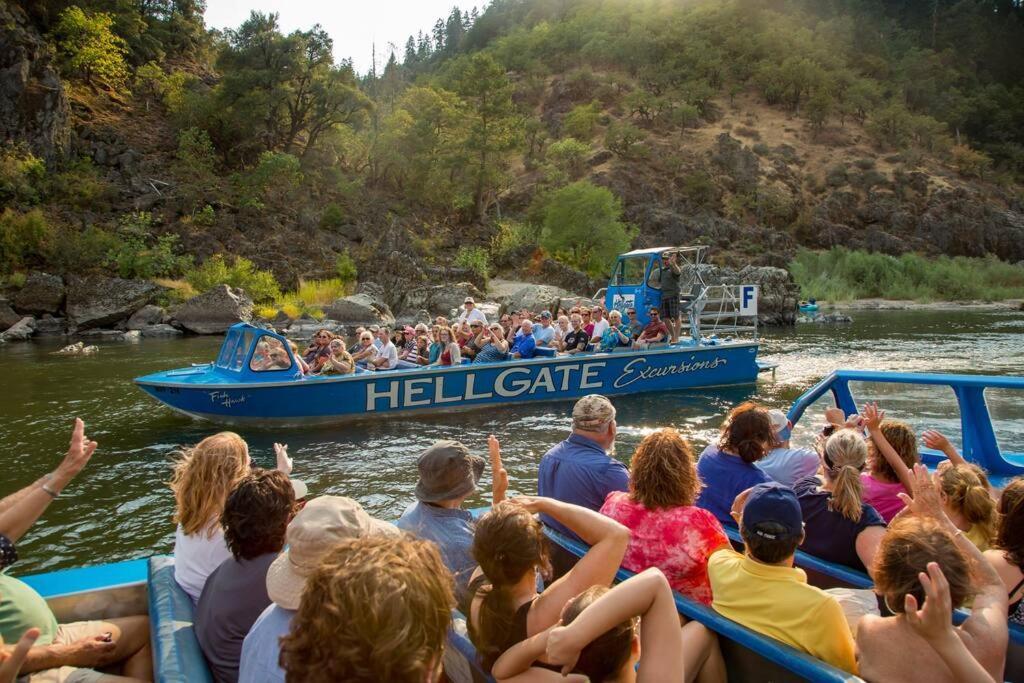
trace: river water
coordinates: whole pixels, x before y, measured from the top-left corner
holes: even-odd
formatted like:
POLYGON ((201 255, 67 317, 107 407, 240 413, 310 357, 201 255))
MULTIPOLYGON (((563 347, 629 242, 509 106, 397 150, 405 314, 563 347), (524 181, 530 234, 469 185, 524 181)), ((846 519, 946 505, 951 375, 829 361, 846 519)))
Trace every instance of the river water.
MULTIPOLYGON (((5 452, 0 480, 0 494, 6 495, 51 470, 63 455, 74 416, 85 419, 88 434, 101 445, 90 463, 21 542, 18 574, 119 560, 171 551, 173 500, 167 485, 172 450, 218 431, 215 426, 176 415, 144 395, 131 384, 132 377, 214 358, 221 338, 191 338, 102 345, 99 355, 75 358, 50 355, 58 344, 8 344, 0 347, 0 374, 4 379, 0 400, 0 441, 5 452)), ((1024 375, 1024 313, 983 311, 854 311, 855 323, 841 326, 805 324, 792 329, 763 331, 761 357, 779 364, 774 378, 763 374, 756 386, 658 395, 644 394, 614 399, 620 415, 616 456, 626 462, 638 441, 656 427, 673 426, 688 434, 698 450, 714 437, 726 411, 749 397, 784 410, 803 391, 835 368, 1024 375)), ((395 518, 413 499, 417 455, 436 438, 458 439, 485 456, 487 434, 499 436, 513 492, 535 493, 537 464, 544 451, 567 435, 570 402, 485 409, 453 416, 388 419, 345 426, 279 430, 242 429, 257 465, 273 467, 272 442, 289 443, 297 477, 308 483, 310 495, 331 494, 352 496, 378 517, 395 518)), ((957 437, 956 411, 951 392, 893 393, 877 386, 863 388, 860 397, 879 398, 892 416, 907 420, 919 428, 938 427, 957 437)), ((1008 393, 988 396, 1002 447, 1024 452, 1024 409, 1008 393)), ((473 504, 484 504, 490 487, 487 473, 473 504)), ((801 422, 794 440, 809 439, 810 427, 801 422)))

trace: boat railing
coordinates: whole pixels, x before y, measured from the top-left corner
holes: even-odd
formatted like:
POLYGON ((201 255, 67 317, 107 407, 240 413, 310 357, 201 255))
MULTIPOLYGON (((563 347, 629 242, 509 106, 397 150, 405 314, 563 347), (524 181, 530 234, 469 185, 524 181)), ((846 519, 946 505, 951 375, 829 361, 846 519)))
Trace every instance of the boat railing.
MULTIPOLYGON (((840 369, 831 373, 796 399, 788 413, 790 421, 795 425, 810 406, 827 393, 831 393, 836 406, 847 415, 858 414, 858 403, 851 388, 851 382, 945 386, 952 390, 959 408, 962 439, 961 452, 965 459, 980 466, 990 474, 1002 478, 1024 475, 1024 455, 1017 453, 1003 453, 996 437, 985 393, 989 389, 1004 389, 1024 391, 1024 378, 1005 376, 965 375, 890 372, 840 369)), ((922 448, 922 460, 933 466, 945 458, 937 451, 922 448)))
POLYGON ((743 304, 743 289, 749 285, 710 285, 701 287, 699 294, 694 295, 690 300, 682 299, 681 303, 689 318, 691 334, 695 338, 729 335, 751 335, 755 341, 758 337, 758 320, 756 306, 745 308, 743 304))

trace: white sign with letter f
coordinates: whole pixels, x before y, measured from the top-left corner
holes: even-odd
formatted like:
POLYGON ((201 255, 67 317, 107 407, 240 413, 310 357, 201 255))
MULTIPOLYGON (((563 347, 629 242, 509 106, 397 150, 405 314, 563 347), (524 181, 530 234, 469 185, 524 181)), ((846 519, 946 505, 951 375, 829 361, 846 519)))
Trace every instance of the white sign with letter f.
POLYGON ((740 303, 739 314, 742 316, 753 316, 757 315, 758 303, 758 295, 759 287, 756 285, 740 285, 740 303))

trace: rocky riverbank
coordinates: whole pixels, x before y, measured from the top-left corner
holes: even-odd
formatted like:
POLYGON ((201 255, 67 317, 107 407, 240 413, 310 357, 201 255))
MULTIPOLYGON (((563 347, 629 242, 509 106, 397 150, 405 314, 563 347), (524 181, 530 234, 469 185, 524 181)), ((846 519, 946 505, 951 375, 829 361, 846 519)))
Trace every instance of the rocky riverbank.
MULTIPOLYGON (((304 337, 318 327, 347 332, 360 325, 389 325, 428 322, 438 315, 452 316, 468 295, 474 297, 488 316, 495 316, 509 310, 553 310, 579 305, 595 305, 590 292, 576 292, 556 286, 498 279, 487 292, 468 282, 415 286, 401 291, 372 282, 361 282, 353 295, 342 297, 324 307, 324 319, 290 318, 282 313, 270 321, 257 318, 252 300, 242 291, 222 284, 182 303, 166 307, 157 303, 168 299, 165 288, 152 282, 94 275, 58 275, 33 270, 19 288, 5 292, 5 298, 0 298, 0 340, 11 342, 43 338, 76 338, 113 341, 149 337, 220 334, 237 322, 267 323, 294 337, 304 337), (396 315, 389 302, 402 306, 396 315)), ((749 267, 737 270, 707 266, 700 273, 708 284, 757 284, 761 287, 759 323, 769 325, 792 325, 797 319, 798 290, 787 271, 769 267, 749 267)))

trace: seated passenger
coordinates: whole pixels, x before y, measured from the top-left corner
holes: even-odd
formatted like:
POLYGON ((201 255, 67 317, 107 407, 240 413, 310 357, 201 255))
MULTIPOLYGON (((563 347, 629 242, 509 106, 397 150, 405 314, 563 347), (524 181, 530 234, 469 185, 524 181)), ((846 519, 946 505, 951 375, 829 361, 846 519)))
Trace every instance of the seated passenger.
POLYGON ((195 609, 194 620, 195 634, 215 681, 234 683, 238 680, 239 664, 243 640, 257 618, 270 603, 266 585, 267 570, 284 546, 285 533, 295 505, 294 489, 287 475, 282 472, 256 469, 239 482, 227 498, 221 520, 225 539, 232 555, 209 576, 195 609))
POLYGON ((948 583, 952 608, 959 608, 973 595, 969 617, 952 631, 993 679, 1002 681, 1008 642, 1007 619, 1007 591, 1003 582, 978 549, 944 513, 936 486, 923 465, 915 465, 912 482, 913 500, 903 494, 909 510, 891 525, 876 555, 873 574, 876 591, 896 616, 886 617, 867 616, 862 619, 857 636, 861 673, 865 679, 897 683, 915 681, 957 681, 944 661, 935 657, 931 649, 912 624, 918 606, 924 603, 925 588, 935 572, 928 569, 930 564, 937 564, 948 583))
POLYGON ((355 362, 345 347, 343 340, 339 339, 335 339, 330 342, 330 348, 333 354, 327 358, 321 367, 320 374, 327 375, 343 375, 352 374, 355 370, 355 362))
POLYGON ((581 307, 580 312, 583 324, 583 328, 586 332, 588 337, 588 344, 593 335, 594 325, 592 319, 592 310, 586 307, 581 307))
POLYGON ((693 506, 702 485, 697 475, 694 456, 689 444, 675 429, 667 428, 652 433, 645 437, 631 458, 629 492, 610 492, 601 509, 602 513, 618 521, 630 530, 632 536, 621 566, 636 573, 654 566, 666 573, 672 589, 693 600, 710 606, 712 597, 707 574, 707 560, 711 553, 730 544, 720 523, 709 511, 693 506))
POLYGON ((550 668, 572 667, 571 671, 590 681, 681 683, 692 681, 726 681, 726 672, 716 635, 699 622, 690 621, 681 627, 671 588, 663 574, 656 569, 649 569, 626 580, 610 589, 604 586, 594 586, 568 601, 559 624, 507 650, 495 664, 492 673, 500 682, 527 672, 553 680, 552 671, 532 667, 542 657, 550 668))
POLYGON ((333 548, 307 578, 300 606, 292 621, 291 632, 281 640, 281 660, 288 680, 306 683, 335 683, 343 681, 386 681, 398 683, 436 683, 441 675, 441 662, 454 605, 451 576, 442 563, 435 546, 430 542, 404 537, 370 536, 341 542, 333 548))
POLYGON ((459 346, 453 339, 454 334, 452 328, 442 327, 438 333, 439 342, 441 346, 441 351, 434 365, 445 366, 459 365, 461 362, 461 351, 459 346))
POLYGON ((309 502, 288 525, 286 537, 287 548, 271 563, 266 576, 266 592, 272 602, 257 619, 243 640, 238 683, 285 683, 285 673, 280 664, 280 639, 289 633, 292 621, 300 604, 307 577, 316 570, 326 555, 337 545, 346 540, 378 535, 395 537, 401 534, 392 524, 370 517, 355 500, 339 496, 321 496, 309 502))
POLYGON ((317 330, 314 334, 311 342, 304 353, 303 358, 310 367, 312 372, 318 372, 325 358, 330 354, 329 343, 334 336, 329 330, 322 328, 317 330))
POLYGON ((752 486, 770 481, 769 477, 754 464, 762 459, 775 442, 767 410, 755 403, 748 401, 734 408, 723 423, 718 441, 707 446, 698 460, 697 468, 700 479, 704 486, 697 500, 697 506, 709 510, 722 524, 733 524, 731 511, 733 502, 738 494, 752 486))
POLYGON ((461 351, 462 355, 472 361, 490 336, 490 332, 485 329, 484 324, 477 321, 469 322, 470 335, 462 346, 461 351))
POLYGON ((810 448, 792 448, 790 441, 792 425, 785 413, 777 409, 771 409, 768 413, 775 439, 774 446, 763 459, 755 464, 772 479, 786 486, 792 487, 796 482, 816 474, 820 463, 819 453, 810 448))
POLYGON ((504 332, 499 324, 495 323, 489 327, 486 341, 478 339, 478 343, 483 341, 479 351, 474 358, 474 362, 493 362, 505 360, 507 358, 509 343, 504 337, 504 332))
POLYGON ((633 341, 638 341, 644 330, 644 327, 637 318, 636 309, 632 308, 627 309, 627 315, 628 319, 626 324, 630 336, 633 341))
POLYGON ((564 341, 567 334, 571 331, 571 327, 568 315, 560 315, 557 320, 557 324, 554 328, 554 335, 550 345, 558 351, 565 351, 564 341))
POLYGON ((1008 615, 1010 623, 1024 626, 1024 478, 1016 478, 1009 483, 1002 492, 998 505, 998 524, 992 548, 984 552, 985 557, 998 573, 1002 580, 1009 600, 1008 615))
POLYGON ((487 671, 491 670, 498 657, 512 646, 557 624, 566 602, 592 586, 608 586, 616 574, 629 540, 629 532, 618 523, 591 510, 542 497, 521 497, 499 503, 477 521, 472 554, 479 565, 469 585, 472 601, 468 622, 469 634, 487 671), (537 573, 548 578, 551 569, 547 541, 540 523, 532 515, 537 512, 546 513, 570 529, 591 546, 586 555, 560 578, 550 583, 542 593, 537 592, 537 573))
POLYGON ((419 366, 418 344, 415 329, 410 326, 406 326, 402 332, 403 338, 403 343, 399 346, 396 341, 396 346, 399 348, 398 355, 399 362, 398 367, 404 368, 415 367, 419 366))
POLYGON ((510 351, 511 358, 519 358, 526 359, 533 358, 536 354, 537 343, 533 333, 533 323, 529 320, 525 320, 521 323, 520 334, 515 338, 515 342, 510 351))
POLYGON ((643 348, 650 345, 667 341, 669 334, 668 327, 661 321, 659 308, 651 308, 649 312, 650 321, 644 328, 637 340, 637 346, 643 348))
POLYGON ((862 411, 865 426, 870 436, 868 462, 868 471, 861 475, 864 491, 863 500, 876 509, 888 524, 904 506, 899 494, 906 494, 910 489, 912 476, 911 469, 919 460, 916 435, 908 425, 902 422, 884 419, 884 412, 878 410, 875 404, 867 404, 862 411))
POLYGON ((441 326, 435 325, 431 328, 430 341, 427 357, 427 365, 433 365, 438 364, 439 358, 445 347, 440 338, 441 326))
POLYGON ((579 314, 572 314, 571 318, 572 330, 565 335, 563 342, 563 353, 570 355, 585 352, 589 344, 590 336, 586 331, 583 325, 582 316, 579 314))
POLYGON ((607 321, 608 326, 605 330, 600 340, 600 350, 604 352, 609 352, 620 347, 629 347, 632 342, 627 332, 622 326, 621 313, 616 310, 612 310, 607 321))
POLYGON ((983 552, 988 550, 995 534, 997 522, 996 503, 989 493, 990 485, 984 470, 974 464, 964 462, 956 463, 947 461, 939 464, 936 470, 936 479, 944 511, 957 527, 983 552))
POLYGON ((170 485, 176 501, 175 521, 177 525, 174 549, 174 576, 177 584, 196 602, 210 573, 231 556, 225 541, 219 520, 229 493, 250 472, 250 460, 247 443, 234 432, 221 432, 203 440, 193 448, 185 449, 175 464, 170 485))
POLYGON ((823 471, 822 479, 816 475, 799 480, 793 487, 800 504, 806 535, 800 549, 821 559, 864 572, 871 566, 878 547, 886 532, 886 524, 875 509, 861 500, 861 484, 860 475, 865 466, 867 455, 867 446, 862 435, 851 429, 843 429, 833 433, 825 443, 820 459, 823 471))
POLYGON ((426 334, 419 334, 416 339, 416 364, 420 366, 429 365, 430 346, 430 342, 426 334))
POLYGON ((592 320, 590 328, 588 332, 591 336, 591 343, 595 344, 599 343, 610 326, 609 320, 604 318, 604 310, 602 306, 598 305, 593 308, 592 315, 592 320))
POLYGON ((299 353, 297 345, 293 340, 289 340, 288 343, 293 356, 298 364, 301 371, 304 375, 310 374, 310 367, 299 353))
POLYGON ((547 348, 553 346, 556 331, 552 323, 552 316, 550 311, 545 310, 540 313, 540 324, 534 326, 533 333, 538 346, 547 348))
POLYGON ((360 343, 364 332, 366 331, 366 328, 362 326, 358 326, 355 331, 354 338, 354 343, 350 346, 348 348, 349 353, 353 355, 359 351, 361 347, 360 343))
POLYGON ((774 481, 757 485, 736 498, 733 514, 745 545, 745 555, 726 547, 710 555, 708 570, 713 596, 712 608, 724 616, 766 636, 776 639, 853 674, 858 672, 854 642, 842 608, 835 598, 823 590, 808 584, 804 571, 793 566, 794 553, 804 538, 800 505, 793 491, 774 481))
MULTIPOLYGON (((475 525, 473 513, 462 508, 464 500, 475 493, 485 464, 483 459, 470 453, 467 447, 457 441, 438 441, 422 453, 417 460, 419 478, 415 491, 417 501, 406 509, 397 522, 398 528, 435 543, 441 553, 443 561, 454 577, 457 602, 462 610, 468 605, 467 590, 471 575, 478 565, 471 555, 475 525)), ((500 447, 497 439, 492 434, 488 439, 493 475, 495 480, 492 505, 503 501, 508 483, 507 474, 501 466, 500 447)))
POLYGON ((382 326, 378 332, 378 339, 380 343, 377 354, 369 362, 369 369, 378 370, 389 370, 397 368, 399 362, 397 349, 391 341, 389 336, 390 331, 386 326, 382 326))
MULTIPOLYGON (((40 594, 27 584, 5 573, 0 573, 0 634, 4 649, 18 645, 16 652, 0 666, 0 675, 10 673, 9 681, 14 681, 19 669, 24 681, 151 681, 153 675, 149 620, 145 615, 59 624, 51 608, 40 594), (122 675, 104 674, 92 669, 118 667, 122 675)), ((0 568, 6 569, 19 559, 15 544, 91 459, 98 445, 86 436, 84 423, 76 418, 69 447, 62 461, 53 472, 0 501, 0 568)))
POLYGON ((353 360, 357 366, 366 369, 371 369, 373 361, 378 354, 378 349, 374 344, 372 334, 368 331, 364 331, 360 337, 359 344, 359 348, 352 356, 353 360))

